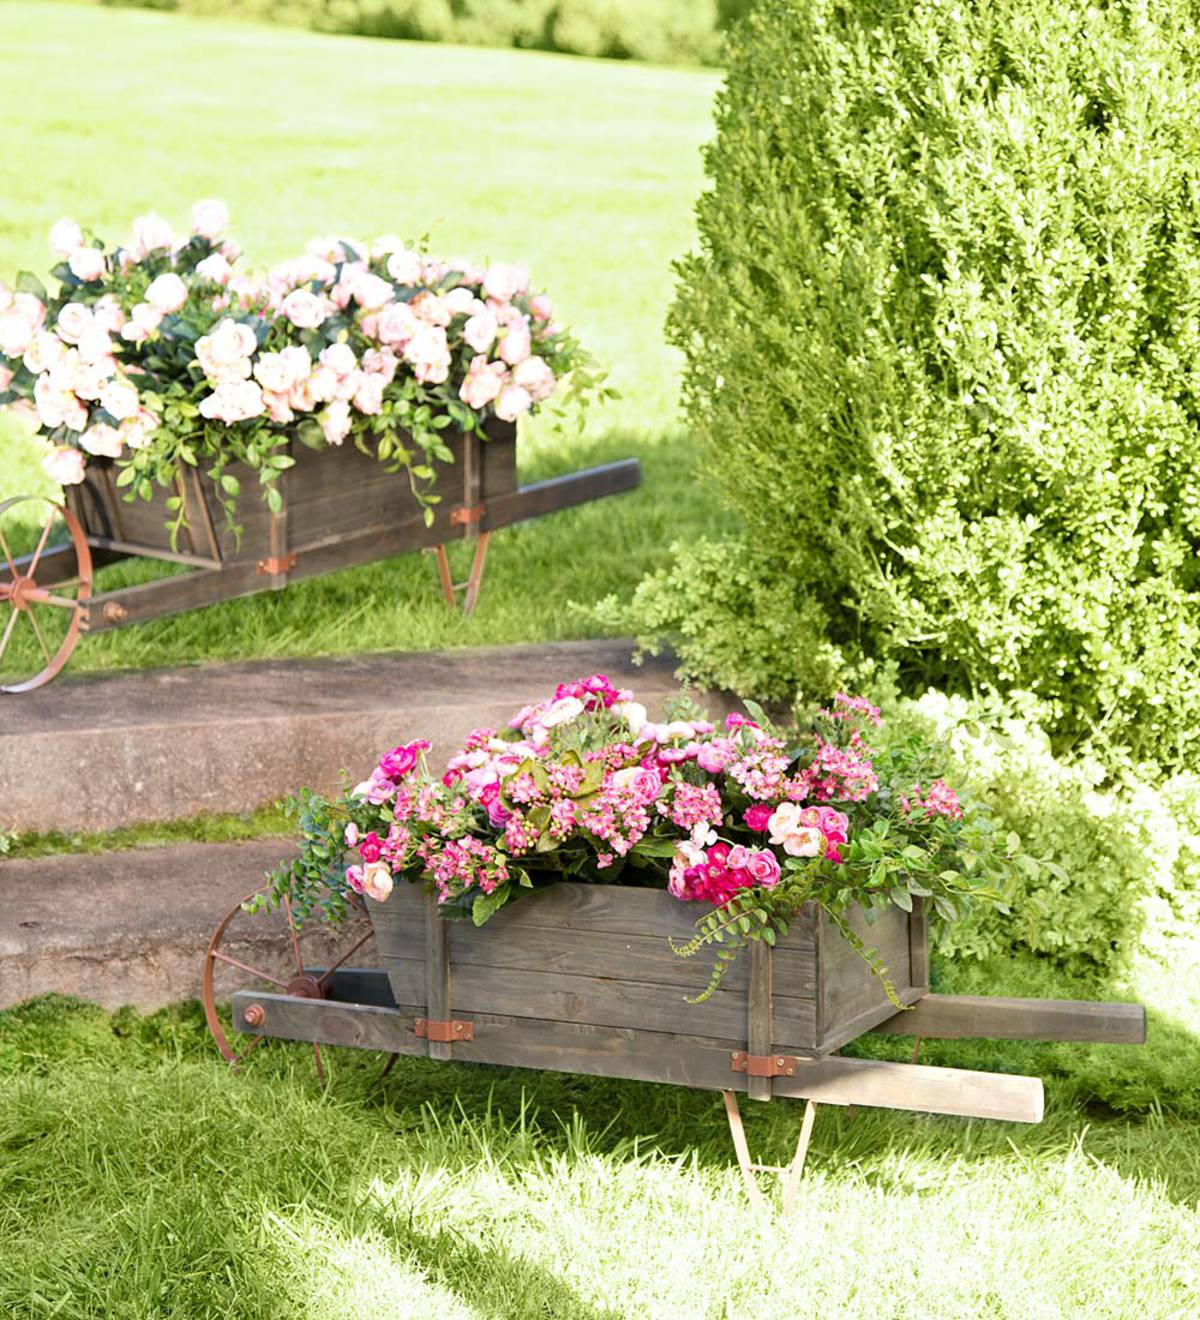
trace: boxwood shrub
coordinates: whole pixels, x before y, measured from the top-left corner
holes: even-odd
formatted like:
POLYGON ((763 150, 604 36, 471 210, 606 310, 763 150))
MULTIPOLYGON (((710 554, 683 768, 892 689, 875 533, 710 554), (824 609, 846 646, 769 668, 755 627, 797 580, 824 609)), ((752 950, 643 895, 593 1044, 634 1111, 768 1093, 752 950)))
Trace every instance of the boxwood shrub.
POLYGON ((1200 38, 1190 0, 990 0, 761 0, 733 33, 706 168, 711 186, 698 203, 699 250, 681 262, 668 334, 685 356, 684 406, 711 477, 748 526, 743 543, 686 550, 683 562, 645 585, 634 612, 658 622, 645 630, 679 643, 695 677, 720 680, 736 632, 755 656, 753 689, 777 696, 840 653, 848 666, 895 660, 909 689, 1027 691, 1061 750, 1087 745, 1113 763, 1129 757, 1167 768, 1200 760, 1200 443, 1200 38), (754 578, 704 634, 686 635, 686 621, 714 605, 697 584, 723 560, 731 574, 754 564, 754 578), (777 644, 791 620, 793 645, 777 644))

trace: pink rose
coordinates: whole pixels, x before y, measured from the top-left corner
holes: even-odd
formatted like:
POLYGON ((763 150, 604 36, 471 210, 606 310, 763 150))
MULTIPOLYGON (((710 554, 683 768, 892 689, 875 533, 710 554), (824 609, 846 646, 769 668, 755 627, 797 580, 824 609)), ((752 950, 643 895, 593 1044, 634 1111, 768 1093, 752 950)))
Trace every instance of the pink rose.
POLYGON ((353 297, 360 307, 367 310, 378 310, 393 300, 394 290, 391 283, 369 272, 363 272, 353 281, 353 297))
POLYGON ((133 256, 138 259, 153 251, 172 248, 174 243, 173 231, 167 222, 154 213, 138 218, 133 222, 134 242, 133 256))
POLYGON ((251 419, 263 415, 265 408, 261 387, 252 379, 226 381, 217 385, 213 393, 202 400, 199 406, 200 413, 207 418, 232 423, 251 419))
POLYGON ((307 379, 311 371, 312 361, 306 349, 301 346, 291 346, 279 352, 260 354, 254 365, 253 374, 265 390, 285 394, 294 386, 307 379))
POLYGON ((552 301, 546 294, 539 294, 530 299, 530 311, 536 321, 548 321, 552 314, 552 301))
POLYGON ((113 356, 114 347, 108 331, 95 322, 80 337, 78 344, 79 355, 82 361, 90 365, 105 365, 115 371, 113 356))
POLYGON ((118 334, 126 322, 125 313, 113 295, 109 294, 104 296, 95 303, 93 309, 95 323, 109 334, 118 334))
POLYGON ((157 277, 148 287, 144 296, 146 302, 165 316, 181 309, 187 301, 188 291, 186 284, 178 275, 172 272, 167 272, 157 277))
POLYGON ((742 869, 748 867, 751 855, 749 851, 743 845, 735 845, 730 850, 725 864, 731 869, 742 869))
POLYGON ((193 206, 191 215, 193 233, 210 240, 215 239, 228 227, 230 220, 228 208, 223 202, 215 199, 207 199, 198 202, 193 206))
POLYGON ((377 415, 382 411, 385 382, 383 376, 377 373, 364 373, 359 374, 357 387, 352 399, 353 407, 365 415, 377 415))
POLYGON ((349 847, 353 847, 357 844, 359 836, 358 826, 354 821, 350 821, 345 828, 343 836, 345 845, 349 847))
POLYGON ((463 337, 468 346, 477 353, 486 354, 495 340, 499 330, 499 323, 494 311, 484 310, 471 316, 463 327, 463 337))
POLYGON ((58 336, 48 331, 42 330, 34 333, 32 340, 24 353, 22 360, 25 367, 32 373, 36 375, 62 364, 70 350, 58 336))
POLYGON ((76 302, 69 302, 60 309, 55 326, 58 336, 67 344, 76 344, 81 336, 95 323, 92 311, 83 304, 76 302))
POLYGON ((158 328, 163 318, 161 313, 146 303, 139 303, 133 309, 128 320, 120 332, 122 338, 129 342, 136 343, 145 342, 158 328))
POLYGON ((543 401, 553 395, 557 382, 553 371, 543 358, 536 356, 528 356, 515 368, 513 376, 514 382, 526 390, 535 403, 543 401))
POLYGON ((338 400, 329 404, 320 417, 320 424, 326 441, 329 445, 340 446, 350 433, 352 425, 349 402, 338 400))
POLYGON ((445 305, 440 296, 430 291, 426 291, 417 295, 409 305, 417 319, 428 324, 445 327, 452 321, 452 313, 445 305))
POLYGON ((473 358, 459 391, 460 398, 472 408, 480 409, 495 399, 499 394, 507 379, 507 370, 502 362, 488 362, 485 356, 479 355, 473 358))
POLYGON ((52 450, 43 460, 43 468, 47 476, 53 481, 62 486, 81 484, 84 478, 85 460, 83 455, 79 450, 61 445, 52 450))
POLYGON ((416 377, 421 383, 440 384, 448 378, 451 360, 445 329, 419 322, 416 331, 406 345, 404 350, 407 360, 412 363, 416 377))
POLYGON ((23 355, 33 340, 35 332, 20 316, 10 314, 0 318, 0 353, 10 358, 16 358, 23 355))
POLYGON ((472 292, 469 288, 460 286, 442 295, 443 305, 454 315, 472 315, 484 310, 484 305, 472 292))
POLYGON ((275 392, 264 389, 263 394, 263 401, 267 416, 274 423, 284 425, 293 422, 295 415, 290 404, 288 394, 275 392))
POLYGON ((81 434, 80 443, 89 454, 114 458, 120 457, 122 450, 122 442, 118 429, 103 423, 96 423, 81 434))
POLYGON ((13 294, 12 309, 31 329, 36 330, 44 324, 46 317, 46 305, 33 294, 22 292, 13 294))
POLYGON ((751 853, 745 865, 755 882, 764 887, 774 887, 781 879, 781 869, 776 855, 767 848, 751 853))
POLYGON ((377 902, 383 902, 390 896, 394 883, 390 867, 385 863, 377 861, 362 866, 362 892, 377 902))
POLYGON ((409 744, 396 747, 382 756, 378 767, 381 774, 393 781, 401 779, 410 773, 418 763, 420 753, 430 750, 430 743, 424 739, 419 739, 409 744))
POLYGON ((520 416, 529 411, 532 405, 532 399, 526 390, 519 386, 510 384, 502 390, 494 405, 497 416, 506 421, 516 421, 520 416))
POLYGON ((294 290, 284 298, 281 307, 284 316, 296 327, 302 329, 315 329, 324 323, 328 315, 328 306, 325 300, 307 289, 302 288, 294 290))
POLYGON ((124 421, 120 427, 120 434, 123 442, 128 448, 136 450, 148 447, 159 424, 159 418, 153 413, 143 408, 135 416, 124 421))
POLYGON ((319 356, 320 363, 332 369, 338 377, 343 377, 357 370, 358 362, 354 352, 347 343, 340 342, 329 346, 322 350, 319 356))
POLYGON ((113 380, 102 389, 100 397, 101 406, 119 423, 135 415, 140 405, 138 391, 130 382, 122 380, 113 380))
POLYGON ((531 354, 531 337, 528 323, 522 318, 515 318, 508 323, 500 345, 499 354, 506 362, 514 366, 525 361, 531 354))
POLYGON ((378 861, 382 854, 382 846, 383 842, 375 832, 371 831, 363 837, 358 849, 360 856, 365 863, 372 863, 378 861))
POLYGON ((376 336, 382 344, 404 345, 417 330, 418 321, 406 303, 392 303, 384 307, 377 319, 376 336))
POLYGON ((767 832, 772 814, 772 808, 764 804, 754 804, 746 809, 743 815, 744 822, 749 829, 756 832, 767 832))
POLYGON ((63 258, 67 258, 78 248, 82 246, 84 239, 81 229, 74 221, 64 218, 55 223, 50 232, 50 245, 55 254, 63 258))
POLYGON ((345 876, 346 881, 349 886, 355 893, 363 893, 363 867, 356 865, 352 865, 346 869, 345 876))
POLYGON ((382 379, 385 386, 394 380, 398 365, 398 360, 393 352, 389 349, 369 349, 362 355, 362 369, 366 372, 379 375, 382 379))
POLYGON ((528 288, 528 271, 525 267, 501 263, 496 263, 488 268, 483 283, 488 296, 502 302, 508 302, 528 288))
POLYGON ((218 252, 212 254, 197 264, 195 268, 195 274, 201 279, 209 281, 223 287, 228 283, 232 275, 232 267, 224 255, 218 252))
POLYGON ((337 395, 339 380, 338 374, 329 366, 323 364, 314 367, 307 382, 309 390, 313 399, 318 402, 329 402, 334 400, 337 395))
POLYGON ((81 246, 72 251, 68 259, 69 268, 75 277, 85 283, 99 280, 106 274, 107 264, 103 252, 98 248, 81 246))
POLYGON ((388 259, 387 266, 388 273, 397 284, 408 286, 415 286, 420 282, 422 275, 422 262, 418 254, 407 250, 392 252, 388 259))
POLYGON ((196 358, 211 384, 220 384, 244 380, 251 375, 251 356, 257 348, 257 339, 253 330, 246 325, 225 317, 210 334, 197 340, 195 346, 196 358))

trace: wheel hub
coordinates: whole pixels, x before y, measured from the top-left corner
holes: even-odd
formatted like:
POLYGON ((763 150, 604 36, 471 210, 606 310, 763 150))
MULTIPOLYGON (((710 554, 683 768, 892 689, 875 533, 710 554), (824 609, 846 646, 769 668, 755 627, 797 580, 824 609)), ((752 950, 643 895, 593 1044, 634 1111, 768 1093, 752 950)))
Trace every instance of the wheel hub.
POLYGON ((27 609, 34 598, 33 593, 37 591, 36 581, 30 576, 17 576, 10 583, 0 584, 0 598, 7 597, 14 608, 18 610, 27 609))
POLYGON ((290 996, 311 999, 321 999, 325 997, 325 992, 317 978, 307 973, 303 973, 293 978, 288 984, 285 993, 290 996))

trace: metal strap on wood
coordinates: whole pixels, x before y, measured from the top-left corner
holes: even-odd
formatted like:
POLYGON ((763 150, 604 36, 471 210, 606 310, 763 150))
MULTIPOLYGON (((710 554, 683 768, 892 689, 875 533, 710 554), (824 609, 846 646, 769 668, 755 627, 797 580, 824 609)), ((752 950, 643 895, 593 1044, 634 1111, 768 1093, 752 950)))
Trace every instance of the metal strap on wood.
POLYGON ((743 1073, 752 1078, 771 1078, 781 1076, 791 1077, 795 1075, 797 1066, 797 1056, 779 1054, 765 1055, 756 1055, 741 1051, 732 1051, 731 1056, 731 1071, 743 1073))
POLYGON ((473 1040, 473 1023, 460 1020, 433 1020, 423 1017, 415 1018, 414 1033, 417 1037, 436 1042, 468 1041, 473 1040))

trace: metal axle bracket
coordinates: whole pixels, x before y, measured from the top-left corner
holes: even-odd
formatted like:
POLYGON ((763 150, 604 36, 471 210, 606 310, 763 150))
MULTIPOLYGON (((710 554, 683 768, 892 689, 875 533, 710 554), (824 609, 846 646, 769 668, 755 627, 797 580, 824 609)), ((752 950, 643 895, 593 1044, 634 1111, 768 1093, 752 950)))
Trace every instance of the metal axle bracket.
POLYGON ((260 575, 267 575, 274 576, 289 572, 295 565, 297 561, 297 556, 295 552, 290 552, 282 556, 271 556, 258 561, 257 570, 260 575))
POLYGON ((473 1041, 473 1023, 459 1020, 431 1020, 421 1017, 415 1019, 414 1034, 419 1038, 437 1042, 473 1041))

